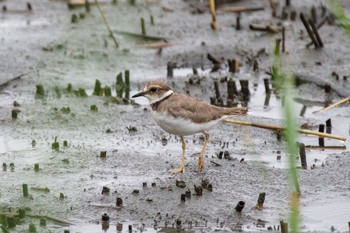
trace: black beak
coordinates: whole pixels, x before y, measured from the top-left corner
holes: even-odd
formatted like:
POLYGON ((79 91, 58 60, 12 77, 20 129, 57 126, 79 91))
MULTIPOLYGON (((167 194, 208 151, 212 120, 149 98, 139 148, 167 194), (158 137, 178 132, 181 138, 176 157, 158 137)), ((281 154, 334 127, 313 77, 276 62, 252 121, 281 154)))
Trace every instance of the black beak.
POLYGON ((142 91, 143 92, 140 92, 132 96, 132 98, 141 97, 139 96, 144 96, 146 93, 142 91))

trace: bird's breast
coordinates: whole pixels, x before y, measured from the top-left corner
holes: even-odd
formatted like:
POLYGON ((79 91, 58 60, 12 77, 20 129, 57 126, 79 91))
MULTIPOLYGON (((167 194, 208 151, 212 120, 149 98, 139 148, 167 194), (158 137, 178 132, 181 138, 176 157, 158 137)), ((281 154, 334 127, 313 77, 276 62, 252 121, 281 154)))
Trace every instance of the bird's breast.
POLYGON ((211 121, 203 123, 195 123, 189 119, 182 118, 178 118, 164 112, 159 112, 151 109, 151 113, 153 118, 160 127, 167 132, 172 134, 184 136, 194 134, 210 129, 221 121, 221 119, 218 119, 211 121))

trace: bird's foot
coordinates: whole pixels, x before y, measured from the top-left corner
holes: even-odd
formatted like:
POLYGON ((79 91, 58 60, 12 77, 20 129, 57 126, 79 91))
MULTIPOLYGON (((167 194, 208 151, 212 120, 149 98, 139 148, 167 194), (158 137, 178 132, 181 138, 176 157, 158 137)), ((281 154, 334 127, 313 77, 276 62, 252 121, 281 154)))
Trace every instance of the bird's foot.
POLYGON ((200 156, 198 160, 198 172, 200 173, 204 168, 204 161, 203 157, 200 156))
POLYGON ((177 168, 170 169, 169 172, 174 173, 184 173, 184 166, 181 166, 177 168))

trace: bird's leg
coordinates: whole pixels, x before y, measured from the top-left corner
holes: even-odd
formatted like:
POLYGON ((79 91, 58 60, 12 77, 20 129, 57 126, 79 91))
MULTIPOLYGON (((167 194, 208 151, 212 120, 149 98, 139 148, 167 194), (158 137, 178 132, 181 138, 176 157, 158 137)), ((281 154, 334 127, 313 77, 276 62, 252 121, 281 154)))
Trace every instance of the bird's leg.
POLYGON ((185 141, 183 136, 180 136, 182 147, 182 158, 180 167, 172 169, 170 169, 170 172, 175 173, 184 173, 184 168, 185 154, 185 150, 186 146, 185 141))
POLYGON ((204 134, 205 138, 205 139, 202 150, 200 153, 198 161, 198 172, 201 172, 203 170, 204 166, 204 157, 203 159, 205 149, 208 143, 209 139, 209 134, 205 131, 201 132, 204 134))

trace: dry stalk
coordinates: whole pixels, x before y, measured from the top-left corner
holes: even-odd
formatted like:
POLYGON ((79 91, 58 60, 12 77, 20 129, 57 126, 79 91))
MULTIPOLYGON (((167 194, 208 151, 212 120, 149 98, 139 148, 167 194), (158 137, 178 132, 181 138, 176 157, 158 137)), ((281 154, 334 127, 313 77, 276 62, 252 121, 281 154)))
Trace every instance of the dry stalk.
POLYGON ((259 11, 263 11, 264 9, 264 7, 263 6, 259 7, 251 7, 237 6, 233 6, 235 7, 229 6, 231 7, 222 7, 217 9, 217 12, 220 13, 220 12, 225 13, 239 13, 246 12, 259 11))
POLYGON ((211 26, 214 31, 215 31, 217 27, 216 26, 216 13, 215 4, 215 0, 210 0, 210 12, 212 16, 212 21, 211 26))
POLYGON ((145 44, 139 45, 144 48, 157 49, 163 48, 167 47, 172 46, 175 44, 171 42, 159 42, 155 43, 145 44))
POLYGON ((329 106, 318 111, 315 112, 324 112, 329 110, 340 105, 349 101, 350 101, 350 96, 337 102, 329 106))
MULTIPOLYGON (((238 121, 230 119, 227 119, 223 121, 226 122, 245 126, 249 126, 261 128, 275 130, 284 131, 285 129, 285 127, 273 125, 269 125, 257 123, 241 121, 238 121)), ((330 138, 339 140, 344 141, 348 140, 344 137, 339 136, 331 134, 318 132, 309 130, 299 129, 298 128, 298 132, 301 133, 311 135, 315 135, 324 138, 330 138)))
POLYGON ((119 44, 114 35, 111 29, 107 19, 98 1, 99 0, 95 0, 95 2, 102 17, 105 24, 106 25, 110 35, 112 38, 114 42, 116 47, 118 48, 119 46, 119 44))

